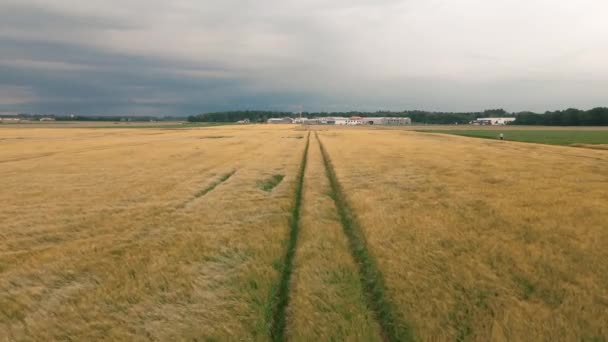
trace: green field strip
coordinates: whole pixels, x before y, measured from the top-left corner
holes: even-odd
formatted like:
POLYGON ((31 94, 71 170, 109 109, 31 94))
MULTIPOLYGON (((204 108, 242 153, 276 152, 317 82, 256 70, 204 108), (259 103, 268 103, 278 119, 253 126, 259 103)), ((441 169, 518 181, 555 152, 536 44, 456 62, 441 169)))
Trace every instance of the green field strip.
POLYGON ((281 183, 284 178, 284 175, 280 174, 276 174, 268 178, 258 182, 257 187, 266 192, 270 192, 277 186, 281 183))
POLYGON ((331 186, 332 196, 335 202, 344 232, 348 239, 350 251, 358 266, 360 279, 365 292, 369 308, 373 311, 382 331, 383 338, 387 341, 413 341, 414 337, 410 327, 401 317, 397 317, 396 311, 388 296, 384 279, 374 258, 369 251, 365 236, 355 216, 346 199, 345 195, 339 182, 329 156, 323 144, 315 132, 315 136, 319 143, 327 175, 331 186))
POLYGON ((512 141, 556 145, 591 144, 608 144, 608 130, 519 130, 507 129, 503 130, 497 129, 489 129, 487 130, 417 130, 417 132, 426 133, 434 133, 454 135, 476 138, 498 140, 501 132, 505 141, 512 141))

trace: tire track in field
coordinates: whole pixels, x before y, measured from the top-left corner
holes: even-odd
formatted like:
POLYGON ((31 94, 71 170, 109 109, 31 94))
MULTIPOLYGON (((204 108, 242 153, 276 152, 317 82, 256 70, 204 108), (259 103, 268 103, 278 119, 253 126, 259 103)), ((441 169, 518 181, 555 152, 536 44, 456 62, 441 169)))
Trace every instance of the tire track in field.
POLYGON ((204 196, 229 179, 236 173, 236 169, 222 175, 217 179, 204 188, 195 193, 192 198, 177 206, 177 210, 185 207, 190 203, 204 196))
MULTIPOLYGON (((44 248, 30 251, 26 253, 34 255, 53 250, 58 250, 69 244, 76 244, 88 241, 100 240, 97 235, 91 237, 91 236, 80 237, 81 230, 76 230, 74 234, 76 237, 64 242, 60 245, 48 246, 44 248)), ((81 222, 75 225, 85 226, 91 223, 85 223, 98 219, 102 216, 107 216, 107 212, 102 210, 102 211, 92 213, 81 222)), ((122 240, 125 241, 132 241, 137 240, 137 236, 145 234, 140 230, 137 231, 121 232, 122 240)), ((226 161, 217 162, 209 165, 202 170, 204 172, 232 163, 232 160, 224 160, 226 161)), ((130 207, 121 202, 116 202, 121 208, 116 211, 122 212, 130 210, 130 207)), ((50 230, 47 229, 35 232, 32 238, 48 234, 50 230)), ((263 145, 263 143, 259 143, 251 146, 253 150, 260 149, 263 145)), ((248 150, 242 150, 237 153, 239 158, 248 153, 248 150)), ((154 143, 159 141, 153 141, 155 142, 150 142, 135 144, 138 145, 142 145, 154 143)), ((66 226, 66 229, 71 230, 76 229, 72 226, 66 226)), ((176 205, 174 208, 179 209, 184 203, 176 205)), ((82 150, 70 151, 65 153, 82 152, 82 150)), ((185 201, 186 203, 197 199, 196 198, 185 201)), ((119 145, 112 145, 112 147, 124 147, 119 145)), ((131 197, 130 197, 122 201, 128 202, 131 197)), ((143 183, 150 182, 147 179, 141 182, 143 183)), ((104 149, 111 147, 109 146, 103 146, 104 149)), ((128 147, 134 146, 133 144, 125 146, 128 147)), ((181 165, 177 165, 176 168, 181 168, 181 165)), ((139 187, 139 185, 134 185, 134 187, 139 187)), ((151 198, 156 196, 147 196, 151 198)), ((113 208, 112 212, 116 212, 113 208)), ((233 173, 233 175, 236 171, 236 168, 233 173)), ((117 233, 111 233, 115 235, 117 233)))
MULTIPOLYGON (((234 170, 220 177, 219 181, 220 182, 214 185, 212 184, 205 188, 199 191, 193 195, 194 197, 183 202, 175 206, 176 209, 182 209, 188 205, 191 202, 205 195, 209 192, 213 190, 222 183, 226 181, 235 174, 237 170, 233 169, 234 170), (209 190, 208 188, 212 186, 209 190)), ((218 168, 225 165, 234 162, 231 160, 225 160, 227 161, 218 162, 203 169, 202 171, 206 172, 210 170, 218 168)), ((238 158, 231 158, 234 159, 244 160, 246 159, 241 157, 244 155, 249 154, 249 148, 238 152, 238 158)), ((250 145, 250 150, 256 150, 262 147, 264 143, 259 143, 254 145, 250 145)))
POLYGON ((374 315, 380 326, 383 339, 387 341, 413 341, 413 335, 409 326, 402 318, 398 317, 393 305, 388 297, 383 276, 368 248, 365 235, 357 221, 353 211, 348 204, 343 190, 338 180, 330 158, 323 144, 315 131, 315 137, 319 144, 332 194, 344 232, 347 237, 351 253, 359 269, 360 280, 367 300, 367 304, 374 315))
POLYGON ((270 331, 271 341, 285 341, 286 316, 286 310, 289 299, 289 288, 291 276, 293 272, 293 265, 299 231, 300 221, 300 214, 302 205, 304 176, 306 168, 310 138, 310 133, 309 131, 299 171, 297 177, 294 197, 294 201, 289 222, 289 236, 283 264, 282 271, 277 290, 272 292, 274 296, 271 303, 272 316, 270 331))

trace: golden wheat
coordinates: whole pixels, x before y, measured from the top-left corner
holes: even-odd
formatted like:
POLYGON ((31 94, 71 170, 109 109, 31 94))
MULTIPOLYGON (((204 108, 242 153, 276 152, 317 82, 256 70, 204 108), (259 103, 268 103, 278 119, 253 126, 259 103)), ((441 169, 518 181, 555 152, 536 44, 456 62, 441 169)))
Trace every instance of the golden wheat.
POLYGON ((415 336, 420 340, 600 340, 608 336, 608 213, 608 152, 600 151, 419 133, 394 130, 359 130, 340 129, 321 133, 320 137, 331 155, 337 175, 367 237, 369 247, 386 279, 390 298, 413 326, 415 336))
MULTIPOLYGON (((276 289, 285 269, 284 260, 306 134, 300 127, 263 125, 212 127, 200 129, 118 129, 31 125, 21 126, 0 126, 0 340, 270 340, 276 289), (259 186, 272 179, 272 186, 259 186)), ((369 282, 381 282, 399 324, 407 325, 416 340, 432 341, 443 340, 606 340, 608 332, 608 151, 480 139, 414 132, 402 128, 316 127, 337 179, 374 263, 362 266, 354 254, 336 206, 317 140, 311 137, 303 188, 302 210, 286 312, 288 340, 381 340, 386 326, 370 298, 369 282), (361 279, 362 274, 375 274, 384 279, 361 279), (377 267, 377 272, 361 272, 364 267, 377 267)))
POLYGON ((346 238, 344 234, 336 211, 317 140, 311 138, 306 175, 304 181, 304 197, 300 233, 295 260, 295 267, 288 313, 288 336, 290 340, 302 341, 316 340, 321 341, 369 341, 380 340, 380 330, 366 306, 357 268, 349 252, 346 238))
POLYGON ((135 130, 3 130, 3 147, 0 156, 0 173, 3 177, 0 242, 0 340, 109 339, 113 340, 154 339, 267 339, 268 325, 266 314, 270 290, 279 275, 273 266, 282 256, 294 181, 303 140, 289 138, 295 133, 272 127, 258 128, 221 128, 174 131, 135 130), (286 179, 270 193, 258 189, 255 182, 276 173, 286 174, 286 179), (234 175, 203 197, 195 198, 196 193, 234 170, 234 175))

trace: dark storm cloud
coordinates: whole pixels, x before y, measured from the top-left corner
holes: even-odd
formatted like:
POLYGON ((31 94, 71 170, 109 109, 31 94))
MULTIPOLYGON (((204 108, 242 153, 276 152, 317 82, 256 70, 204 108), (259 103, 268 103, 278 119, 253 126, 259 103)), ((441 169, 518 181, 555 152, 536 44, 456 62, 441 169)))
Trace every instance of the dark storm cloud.
POLYGON ((177 66, 171 61, 160 58, 116 54, 72 44, 45 42, 23 42, 7 39, 0 39, 0 45, 5 48, 0 64, 1 83, 7 85, 32 88, 36 95, 36 100, 24 105, 13 106, 9 109, 25 108, 30 111, 53 113, 75 112, 89 114, 110 114, 125 111, 139 112, 138 106, 144 107, 146 111, 155 106, 161 112, 168 114, 176 110, 180 113, 194 113, 200 111, 201 106, 210 104, 200 100, 207 94, 215 92, 219 89, 232 89, 238 86, 238 80, 230 77, 196 77, 196 72, 225 71, 219 66, 187 63, 177 66), (44 62, 14 58, 21 56, 41 56, 45 56, 44 62))
POLYGON ((608 86, 608 26, 603 19, 608 3, 589 0, 574 2, 563 0, 496 1, 468 0, 451 1, 429 0, 342 1, 292 0, 256 2, 248 1, 148 1, 4 0, 0 9, 0 112, 84 113, 91 114, 186 114, 229 109, 326 110, 426 109, 433 110, 479 110, 485 108, 504 107, 509 110, 543 110, 574 106, 586 108, 606 104, 605 91, 608 86))

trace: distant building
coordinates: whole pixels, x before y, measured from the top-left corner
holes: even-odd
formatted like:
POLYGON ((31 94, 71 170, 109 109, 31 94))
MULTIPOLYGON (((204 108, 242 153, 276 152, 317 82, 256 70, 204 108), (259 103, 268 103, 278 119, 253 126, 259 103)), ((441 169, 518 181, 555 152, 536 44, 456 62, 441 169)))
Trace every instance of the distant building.
POLYGON ((479 118, 475 120, 470 122, 470 124, 477 125, 506 125, 515 121, 516 119, 517 118, 507 117, 498 117, 496 118, 479 118))
POLYGON ((349 118, 343 117, 321 117, 317 118, 309 119, 303 122, 303 123, 311 125, 317 124, 338 125, 411 125, 412 122, 410 118, 406 117, 364 117, 354 116, 349 118))
POLYGON ((328 124, 343 125, 347 125, 347 123, 348 119, 346 118, 340 117, 336 117, 338 118, 331 118, 331 120, 327 122, 328 124))
POLYGON ((291 124, 295 121, 293 119, 288 117, 283 117, 285 118, 271 118, 267 120, 267 123, 272 124, 291 124))
POLYGON ((303 124, 308 125, 315 125, 320 124, 319 119, 317 118, 312 118, 310 119, 309 119, 302 121, 303 124))
POLYGON ((16 116, 2 116, 4 117, 0 117, 0 121, 14 122, 15 121, 21 121, 21 118, 20 118, 16 116))
POLYGON ((363 124, 370 125, 411 125, 412 121, 409 117, 365 117, 367 118, 362 118, 363 124))
POLYGON ((363 120, 362 117, 358 116, 352 116, 351 118, 346 120, 346 124, 349 125, 361 125, 363 124, 363 120))

